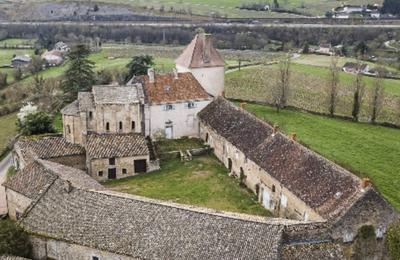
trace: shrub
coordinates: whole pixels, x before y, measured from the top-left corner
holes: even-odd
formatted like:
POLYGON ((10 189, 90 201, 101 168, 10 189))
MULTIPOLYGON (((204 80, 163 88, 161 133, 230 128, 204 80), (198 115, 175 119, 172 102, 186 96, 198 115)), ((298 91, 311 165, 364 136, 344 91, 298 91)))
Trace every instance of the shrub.
POLYGON ((6 73, 0 72, 0 88, 6 87, 7 85, 7 77, 8 75, 6 73))
POLYGON ((16 172, 16 170, 14 166, 10 166, 12 167, 9 167, 8 171, 7 169, 6 178, 7 180, 14 176, 16 172))
POLYGON ((31 135, 47 133, 51 133, 55 132, 55 131, 52 124, 52 119, 47 113, 43 112, 37 112, 29 114, 23 119, 25 120, 21 121, 20 118, 17 122, 17 126, 20 133, 24 135, 31 135))
POLYGON ((400 220, 397 220, 390 225, 387 231, 386 242, 386 246, 390 255, 392 259, 400 259, 400 220))
POLYGON ((17 81, 20 81, 22 78, 23 74, 21 68, 16 68, 13 72, 14 79, 17 81))
POLYGON ((0 255, 11 255, 23 257, 29 257, 31 250, 31 246, 28 235, 19 227, 13 222, 10 220, 0 220, 0 255))

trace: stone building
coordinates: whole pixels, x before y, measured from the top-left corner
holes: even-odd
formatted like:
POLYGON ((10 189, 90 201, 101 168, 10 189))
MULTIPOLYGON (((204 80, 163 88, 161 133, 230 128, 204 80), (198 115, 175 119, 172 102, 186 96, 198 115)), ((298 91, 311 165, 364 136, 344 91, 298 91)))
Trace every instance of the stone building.
POLYGON ((21 170, 14 176, 5 182, 4 184, 6 191, 8 214, 11 219, 19 219, 33 201, 36 201, 54 182, 58 178, 67 181, 72 186, 78 188, 101 190, 104 187, 90 177, 83 171, 46 160, 36 159, 21 170))
POLYGON ((197 34, 190 44, 186 47, 182 54, 176 59, 176 68, 179 73, 191 72, 205 90, 211 95, 215 97, 222 95, 224 88, 224 78, 225 74, 224 70, 225 62, 213 45, 212 36, 213 35, 201 33, 202 34, 197 34))
POLYGON ((62 164, 68 166, 83 170, 86 169, 85 150, 81 145, 71 143, 61 136, 48 136, 38 140, 22 139, 16 142, 12 153, 13 157, 14 165, 17 170, 23 168, 37 159, 43 159, 62 164))
POLYGON ((144 110, 145 134, 152 137, 159 134, 164 135, 167 139, 178 138, 185 136, 198 136, 199 126, 197 119, 197 113, 210 103, 213 99, 203 88, 193 75, 189 72, 183 73, 177 73, 176 69, 173 73, 160 75, 156 74, 151 68, 146 76, 137 77, 137 80, 143 85, 146 98, 146 102, 144 110))
POLYGON ((87 155, 86 153, 88 173, 95 179, 101 181, 101 180, 114 179, 131 176, 141 173, 145 173, 155 169, 150 169, 150 154, 147 141, 142 134, 130 133, 132 134, 90 134, 87 136, 86 147, 87 155))
POLYGON ((280 133, 276 129, 242 109, 237 107, 223 98, 218 98, 199 113, 200 125, 200 135, 214 150, 215 155, 222 161, 232 174, 236 176, 250 189, 257 195, 261 204, 277 216, 306 221, 327 221, 332 227, 331 234, 333 238, 348 242, 353 240, 362 225, 373 225, 378 238, 382 237, 388 224, 398 217, 397 213, 371 186, 367 181, 361 179, 339 166, 301 145, 293 138, 289 138, 280 133))

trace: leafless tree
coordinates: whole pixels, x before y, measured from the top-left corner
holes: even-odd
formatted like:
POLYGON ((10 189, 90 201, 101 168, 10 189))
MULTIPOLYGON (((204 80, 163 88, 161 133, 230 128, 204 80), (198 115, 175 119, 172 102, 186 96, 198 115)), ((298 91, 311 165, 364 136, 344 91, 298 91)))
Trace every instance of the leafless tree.
POLYGON ((378 116, 381 111, 382 106, 384 97, 383 75, 383 69, 379 67, 377 70, 377 75, 374 82, 374 87, 372 91, 371 102, 371 123, 374 125, 378 116))
POLYGON ((331 61, 328 79, 328 107, 330 116, 334 116, 336 108, 339 85, 340 81, 339 76, 339 72, 338 61, 337 56, 332 56, 331 61))
POLYGON ((365 89, 365 84, 363 79, 363 75, 361 73, 357 73, 355 81, 355 87, 353 97, 353 105, 352 116, 354 121, 358 121, 362 103, 364 95, 365 89))
POLYGON ((275 104, 277 108, 278 111, 283 108, 286 107, 289 94, 289 89, 290 71, 291 59, 291 55, 290 53, 286 55, 286 57, 279 63, 278 80, 276 85, 276 89, 274 95, 275 104))

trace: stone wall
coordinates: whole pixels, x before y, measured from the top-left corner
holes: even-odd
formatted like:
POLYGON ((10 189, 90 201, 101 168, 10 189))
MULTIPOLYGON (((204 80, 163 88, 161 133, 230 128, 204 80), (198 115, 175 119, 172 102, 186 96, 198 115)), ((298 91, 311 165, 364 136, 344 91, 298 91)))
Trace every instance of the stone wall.
POLYGON ((73 156, 68 156, 58 157, 47 159, 50 161, 54 162, 71 167, 82 170, 86 170, 86 159, 85 155, 71 155, 73 156))
POLYGON ((31 242, 33 246, 32 258, 37 260, 54 259, 62 259, 66 260, 85 259, 90 260, 94 257, 98 257, 98 259, 117 260, 121 260, 136 259, 129 257, 125 256, 116 254, 109 252, 103 251, 88 247, 69 243, 52 239, 48 239, 35 236, 31 236, 31 242))
POLYGON ((165 134, 166 122, 171 122, 172 128, 172 138, 179 138, 185 136, 193 136, 197 137, 199 132, 199 124, 197 114, 209 104, 212 100, 208 100, 194 102, 196 107, 192 108, 187 108, 187 102, 172 103, 174 110, 165 110, 165 104, 153 105, 147 105, 145 108, 145 132, 146 136, 154 137, 154 135, 161 132, 161 133, 165 134))
POLYGON ((294 219, 312 221, 323 221, 323 218, 319 215, 280 183, 255 163, 246 157, 243 152, 242 152, 224 138, 216 133, 212 129, 200 122, 200 137, 204 140, 208 139, 207 143, 214 149, 214 153, 221 162, 230 170, 230 174, 240 178, 241 173, 244 178, 243 183, 257 195, 260 203, 269 210, 276 216, 294 219))
POLYGON ((68 141, 72 143, 81 144, 83 144, 82 134, 83 128, 82 130, 81 118, 78 116, 74 116, 62 114, 63 128, 63 137, 68 141))
POLYGON ((109 165, 109 158, 93 159, 89 162, 90 175, 96 180, 101 181, 108 180, 108 169, 116 168, 116 178, 118 179, 131 176, 137 175, 139 173, 134 172, 134 161, 137 160, 142 160, 142 159, 146 160, 147 168, 147 172, 149 169, 149 155, 145 155, 143 156, 129 157, 115 158, 115 165, 109 165), (123 169, 125 169, 127 173, 123 173, 123 169), (102 172, 102 176, 99 176, 99 172, 102 172))
POLYGON ((28 207, 31 204, 32 200, 10 189, 6 188, 6 195, 8 211, 8 214, 11 220, 16 220, 18 216, 16 215, 22 215, 22 214, 28 207))

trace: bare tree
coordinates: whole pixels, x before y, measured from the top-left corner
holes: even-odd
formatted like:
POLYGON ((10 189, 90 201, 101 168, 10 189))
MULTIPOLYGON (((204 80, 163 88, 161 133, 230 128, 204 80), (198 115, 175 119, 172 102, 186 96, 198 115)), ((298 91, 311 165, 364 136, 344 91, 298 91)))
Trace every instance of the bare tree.
POLYGON ((354 121, 358 121, 362 103, 365 90, 365 84, 363 79, 363 75, 360 73, 359 72, 356 76, 355 83, 355 87, 353 97, 353 105, 352 116, 354 121))
POLYGON ((331 61, 330 69, 328 79, 328 107, 330 116, 334 116, 336 108, 337 102, 338 90, 340 81, 339 77, 339 73, 338 60, 336 56, 332 56, 331 61))
POLYGON ((383 70, 379 67, 377 70, 377 75, 374 82, 374 87, 372 91, 371 102, 371 123, 374 124, 376 123, 376 120, 378 116, 381 111, 382 106, 384 97, 383 75, 383 70))
POLYGON ((276 90, 274 94, 275 105, 276 105, 278 111, 283 108, 286 107, 289 93, 290 68, 291 62, 291 57, 290 53, 279 63, 278 80, 278 81, 276 85, 276 90))

